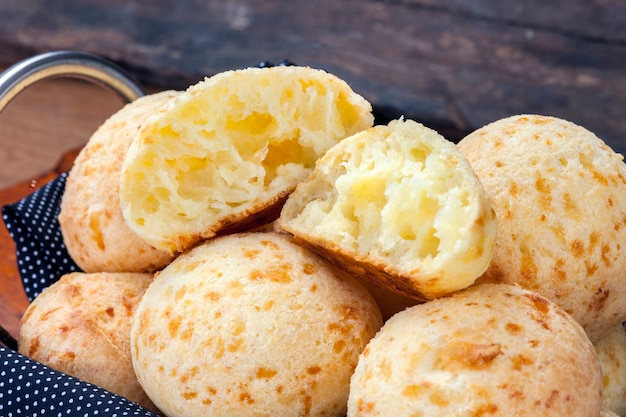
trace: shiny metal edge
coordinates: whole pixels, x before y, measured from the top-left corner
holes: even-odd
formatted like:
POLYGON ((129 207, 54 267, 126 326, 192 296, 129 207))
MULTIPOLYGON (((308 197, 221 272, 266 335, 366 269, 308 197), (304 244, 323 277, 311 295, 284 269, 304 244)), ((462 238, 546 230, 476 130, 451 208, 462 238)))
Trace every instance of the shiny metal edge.
POLYGON ((71 77, 84 79, 101 85, 113 91, 128 103, 146 94, 143 88, 124 70, 111 61, 99 56, 83 52, 73 51, 55 51, 37 55, 23 60, 13 65, 0 74, 0 113, 6 107, 11 100, 26 88, 41 80, 58 77, 71 77))

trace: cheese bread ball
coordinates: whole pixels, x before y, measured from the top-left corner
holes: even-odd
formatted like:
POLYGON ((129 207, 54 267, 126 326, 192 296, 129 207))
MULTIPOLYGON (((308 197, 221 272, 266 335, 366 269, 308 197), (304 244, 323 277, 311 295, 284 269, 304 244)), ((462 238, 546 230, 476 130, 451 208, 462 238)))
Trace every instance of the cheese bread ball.
POLYGON ((319 251, 342 267, 376 285, 415 299, 432 299, 469 286, 485 271, 491 258, 497 229, 495 215, 484 190, 469 164, 453 144, 434 131, 412 120, 394 120, 386 126, 381 125, 356 134, 330 149, 319 161, 310 177, 299 185, 286 201, 276 227, 292 234, 299 240, 319 251))
POLYGON ((582 328, 571 316, 549 300, 522 288, 501 284, 483 284, 460 291, 455 294, 408 308, 388 320, 362 353, 352 379, 348 404, 348 416, 405 416, 452 417, 474 416, 507 417, 598 417, 602 406, 602 375, 595 349, 582 328))
POLYGON ((270 221, 277 217, 282 203, 298 182, 307 176, 320 156, 330 147, 349 135, 370 127, 373 122, 370 103, 354 92, 344 81, 329 73, 307 67, 279 66, 268 68, 251 68, 220 73, 191 87, 181 96, 171 101, 165 110, 144 123, 129 151, 122 172, 120 195, 123 214, 129 226, 149 244, 171 253, 181 252, 195 244, 224 230, 239 231, 270 221))
POLYGON ((79 267, 86 272, 153 272, 168 263, 172 258, 167 252, 158 250, 147 244, 126 225, 121 212, 119 196, 119 178, 123 160, 134 136, 143 122, 150 116, 157 112, 170 99, 179 93, 172 91, 166 91, 142 97, 126 105, 103 123, 90 138, 77 157, 67 179, 58 217, 63 238, 69 254, 79 267))
POLYGON ((19 352, 51 368, 104 388, 139 404, 153 411, 157 410, 139 384, 132 365, 130 350, 130 338, 131 318, 141 297, 153 279, 152 274, 130 273, 77 273, 66 274, 43 291, 28 307, 21 321, 18 340, 19 352))
POLYGON ((499 233, 492 261, 481 282, 515 283, 540 294, 558 304, 579 321, 594 342, 605 332, 626 320, 626 252, 620 247, 626 240, 626 166, 621 155, 617 154, 591 132, 566 120, 538 115, 518 115, 496 121, 475 131, 459 142, 458 147, 470 162, 489 195, 498 219, 499 233))
POLYGON ((258 232, 229 235, 212 239, 183 254, 160 272, 146 293, 136 313, 131 334, 133 363, 140 382, 150 397, 166 415, 180 417, 203 416, 345 416, 350 378, 360 353, 382 324, 380 312, 370 295, 355 279, 335 273, 323 259, 295 244, 285 235, 258 232))
POLYGON ((603 374, 603 407, 614 412, 618 415, 626 415, 626 331, 623 325, 619 324, 604 335, 594 344, 598 354, 603 374))

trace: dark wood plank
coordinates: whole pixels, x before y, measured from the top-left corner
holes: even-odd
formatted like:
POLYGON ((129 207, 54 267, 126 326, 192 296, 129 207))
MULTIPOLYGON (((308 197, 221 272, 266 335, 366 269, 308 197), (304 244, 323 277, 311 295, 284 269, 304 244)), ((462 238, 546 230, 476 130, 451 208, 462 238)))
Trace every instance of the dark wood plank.
POLYGON ((268 60, 276 62, 287 58, 299 64, 324 68, 340 76, 381 110, 381 121, 401 114, 427 124, 454 140, 491 121, 516 113, 541 113, 565 118, 591 129, 619 152, 626 152, 626 10, 626 3, 618 0, 532 1, 522 2, 483 0, 468 2, 457 0, 356 1, 267 1, 211 2, 197 0, 134 2, 119 0, 69 0, 45 4, 15 0, 5 0, 0 18, 0 57, 5 63, 47 50, 74 49, 97 53, 114 60, 132 71, 143 83, 168 88, 183 88, 207 75, 268 60))

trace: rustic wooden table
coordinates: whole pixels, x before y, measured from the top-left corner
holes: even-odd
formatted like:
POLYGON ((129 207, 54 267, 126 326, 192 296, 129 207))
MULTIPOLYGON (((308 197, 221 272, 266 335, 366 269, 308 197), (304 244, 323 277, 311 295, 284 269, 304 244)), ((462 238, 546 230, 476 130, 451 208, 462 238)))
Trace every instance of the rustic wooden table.
MULTIPOLYGON (((133 2, 122 0, 67 0, 51 3, 4 0, 0 17, 0 67, 5 67, 37 53, 66 49, 90 52, 109 58, 128 70, 143 84, 155 90, 169 88, 182 89, 208 75, 224 70, 289 59, 298 64, 323 68, 338 75, 375 105, 379 123, 403 115, 432 127, 454 142, 486 123, 517 113, 540 113, 565 118, 592 130, 618 152, 626 151, 626 2, 615 0, 499 1, 420 0, 272 1, 267 0, 211 1, 196 0, 133 2)), ((94 98, 93 90, 85 86, 57 85, 34 95, 31 103, 50 103, 46 106, 26 105, 12 114, 10 122, 24 127, 0 128, 0 175, 15 175, 17 184, 0 192, 0 204, 10 203, 32 191, 30 179, 41 174, 14 168, 22 156, 32 166, 51 172, 44 181, 67 167, 67 163, 55 169, 55 163, 40 164, 33 154, 57 160, 70 149, 84 142, 90 131, 120 104, 94 98), (68 94, 89 105, 78 105, 78 115, 50 128, 60 107, 44 99, 51 95, 57 98, 68 94), (59 132, 68 140, 50 143, 48 136, 59 132), (42 123, 48 113, 52 121, 42 123)), ((0 231, 0 320, 14 335, 26 303, 16 270, 13 244, 2 227, 0 231)))

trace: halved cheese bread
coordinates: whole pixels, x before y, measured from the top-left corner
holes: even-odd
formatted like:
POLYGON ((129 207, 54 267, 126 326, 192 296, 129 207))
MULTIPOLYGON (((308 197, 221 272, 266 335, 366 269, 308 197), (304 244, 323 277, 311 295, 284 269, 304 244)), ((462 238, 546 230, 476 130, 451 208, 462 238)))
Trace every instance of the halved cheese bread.
POLYGON ((482 186, 469 164, 455 146, 433 130, 411 120, 394 120, 386 126, 377 126, 346 139, 331 149, 320 159, 311 176, 290 195, 276 223, 277 230, 291 233, 300 241, 320 252, 346 270, 379 286, 415 299, 433 299, 469 286, 484 272, 490 261, 497 229, 495 214, 482 186))
POLYGON ((322 70, 295 66, 279 66, 268 68, 251 68, 220 73, 191 87, 181 96, 171 101, 165 111, 155 115, 143 124, 127 155, 122 172, 120 188, 120 199, 124 217, 129 226, 149 244, 171 253, 181 252, 202 240, 213 236, 228 227, 233 231, 272 221, 287 196, 299 182, 307 177, 319 157, 342 139, 371 126, 373 122, 370 103, 354 92, 343 80, 322 70))

